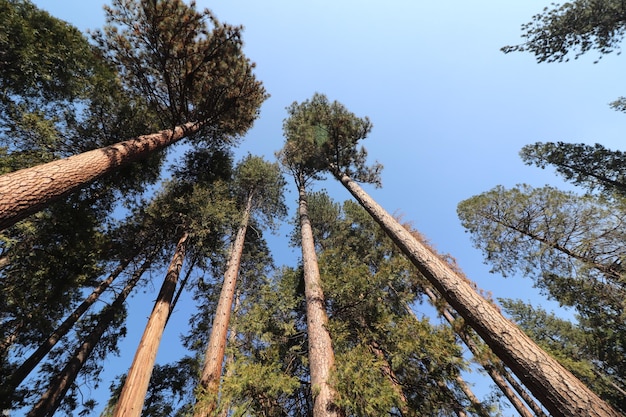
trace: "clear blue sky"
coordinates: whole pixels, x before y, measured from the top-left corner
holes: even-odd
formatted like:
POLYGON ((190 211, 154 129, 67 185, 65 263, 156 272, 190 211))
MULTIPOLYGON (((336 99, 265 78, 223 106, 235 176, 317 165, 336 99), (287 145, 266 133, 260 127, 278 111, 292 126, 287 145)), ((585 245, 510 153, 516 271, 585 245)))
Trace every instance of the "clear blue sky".
MULTIPOLYGON (((467 276, 496 297, 522 298, 552 309, 559 308, 532 289, 532 281, 517 277, 505 279, 489 274, 480 253, 472 247, 456 216, 457 202, 501 184, 509 187, 519 183, 564 186, 552 171, 525 166, 517 155, 523 145, 537 141, 599 142, 612 149, 621 148, 626 116, 610 109, 607 104, 626 92, 623 82, 624 56, 610 55, 594 65, 595 53, 572 62, 559 64, 537 64, 530 54, 504 55, 498 48, 520 42, 520 25, 550 4, 550 0, 502 1, 437 1, 391 0, 384 2, 347 0, 290 1, 227 0, 213 2, 197 0, 200 8, 208 7, 224 22, 244 25, 245 53, 257 64, 256 74, 272 97, 263 105, 261 116, 240 147, 240 152, 265 155, 269 160, 282 145, 282 122, 286 115, 285 107, 319 92, 341 102, 359 116, 369 116, 375 127, 365 144, 372 158, 384 164, 383 189, 367 189, 389 212, 401 214, 430 239, 436 248, 455 257, 467 276)), ((84 30, 99 28, 104 22, 101 0, 34 0, 38 6, 84 30)), ((126 372, 151 307, 136 298, 144 310, 131 312, 129 332, 121 357, 108 360, 106 377, 126 372)), ((159 361, 173 360, 181 327, 188 323, 184 308, 166 334, 159 361)), ((294 265, 299 257, 282 239, 273 239, 271 248, 279 262, 294 265)), ((327 188, 339 202, 349 198, 347 192, 329 182, 317 186, 327 188)), ((286 199, 292 204, 297 196, 291 193, 286 199)), ((485 392, 478 379, 476 392, 485 392)), ((146 300, 152 301, 156 294, 143 295, 146 300)), ((514 414, 509 408, 503 415, 514 414)))

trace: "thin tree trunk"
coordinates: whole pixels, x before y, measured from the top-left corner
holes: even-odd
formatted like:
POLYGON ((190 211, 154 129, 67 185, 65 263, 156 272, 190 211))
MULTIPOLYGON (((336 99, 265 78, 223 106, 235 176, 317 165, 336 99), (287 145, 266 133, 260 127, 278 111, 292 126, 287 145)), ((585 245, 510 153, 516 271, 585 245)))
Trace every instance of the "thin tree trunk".
MULTIPOLYGON (((233 375, 233 366, 235 362, 234 356, 231 352, 226 358, 225 362, 226 376, 228 377, 233 375)), ((231 347, 235 346, 236 342, 237 334, 236 324, 234 323, 230 325, 230 330, 228 338, 228 342, 231 347)), ((220 405, 221 410, 218 417, 228 417, 230 413, 230 403, 224 403, 220 405)), ((234 301, 233 314, 237 316, 238 312, 240 303, 240 298, 241 294, 239 290, 237 290, 234 301)))
POLYGON ((171 309, 171 305, 178 279, 185 255, 186 243, 189 235, 186 231, 180 238, 175 251, 153 309, 143 334, 123 387, 114 412, 114 417, 140 417, 161 338, 171 309))
MULTIPOLYGON (((455 380, 476 411, 476 413, 482 416, 490 416, 489 412, 475 395, 464 379, 459 374, 455 380)), ((438 298, 432 290, 427 287, 423 289, 436 306, 438 298)), ((405 309, 417 322, 419 319, 406 301, 402 300, 405 309)), ((453 325, 454 319, 447 310, 443 310, 443 314, 449 324, 453 325)), ((475 356, 477 354, 477 350, 470 349, 475 356)), ((392 290, 397 294, 397 291, 391 286, 392 290)), ((533 417, 531 416, 522 416, 525 417, 533 417)))
POLYGON ((207 417, 213 415, 216 408, 227 340, 230 319, 240 266, 248 224, 252 208, 253 198, 251 194, 248 198, 241 222, 232 245, 221 291, 205 355, 205 361, 199 384, 198 401, 194 408, 194 417, 207 417))
MULTIPOLYGON (((462 330, 456 330, 454 324, 456 319, 446 306, 440 311, 443 316, 453 328, 457 334, 465 344, 476 359, 489 375, 494 382, 517 411, 523 417, 533 417, 532 413, 516 395, 509 385, 507 384, 500 371, 489 359, 484 357, 475 341, 467 333, 462 330)), ((436 306, 439 298, 431 288, 424 288, 425 293, 432 301, 436 306)))
POLYGON ((27 415, 27 417, 51 417, 55 412, 67 392, 76 379, 82 367, 113 320, 122 307, 124 302, 143 274, 150 267, 150 261, 146 261, 127 283, 125 287, 110 306, 105 307, 101 313, 97 323, 93 329, 76 351, 63 370, 55 376, 48 389, 43 395, 39 401, 27 415))
POLYGON ((196 132, 202 127, 202 123, 188 123, 172 129, 165 130, 152 134, 144 135, 106 147, 86 152, 66 158, 5 174, 0 177, 0 230, 4 230, 19 221, 49 205, 49 204, 122 166, 143 158, 154 152, 196 132))
POLYGON ((347 175, 335 171, 335 176, 360 203, 443 297, 480 336, 497 356, 509 367, 540 402, 555 416, 567 417, 582 415, 602 417, 619 416, 617 412, 556 361, 535 344, 529 337, 510 321, 505 318, 495 307, 477 293, 466 279, 461 276, 410 234, 407 230, 379 205, 355 182, 347 175))
POLYGON ((325 302, 320 280, 320 276, 312 229, 308 215, 307 201, 304 186, 299 186, 299 214, 301 233, 305 291, 310 374, 311 388, 314 398, 313 417, 337 417, 343 415, 334 403, 334 398, 336 394, 329 381, 330 373, 334 366, 334 353, 330 335, 326 327, 328 318, 325 308, 325 302))
POLYGON ((394 391, 398 397, 400 403, 398 406, 402 416, 408 416, 409 414, 408 401, 400 383, 399 382, 383 350, 375 340, 371 340, 368 345, 370 350, 377 358, 383 362, 381 369, 381 372, 385 375, 392 385, 394 391))
MULTIPOLYGON (((506 369, 503 369, 499 372, 502 374, 509 384, 529 406, 535 414, 536 417, 548 417, 540 406, 533 399, 526 390, 506 369)), ((503 365, 500 366, 503 367, 503 365)))
POLYGON ((16 389, 56 344, 60 339, 68 333, 79 319, 129 264, 131 260, 130 258, 125 260, 103 281, 99 285, 64 321, 14 372, 10 375, 7 384, 10 393, 16 389))

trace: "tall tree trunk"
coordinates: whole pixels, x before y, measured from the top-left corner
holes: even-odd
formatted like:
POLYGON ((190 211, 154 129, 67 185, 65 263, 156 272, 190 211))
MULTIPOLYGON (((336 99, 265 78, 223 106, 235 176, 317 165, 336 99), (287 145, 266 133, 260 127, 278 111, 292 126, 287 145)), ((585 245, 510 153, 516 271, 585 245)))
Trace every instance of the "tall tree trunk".
POLYGON ((330 373, 334 366, 334 354, 331 338, 326 326, 328 321, 328 317, 326 312, 324 295, 321 287, 320 276, 312 229, 308 215, 306 193, 303 185, 299 185, 299 214, 301 233, 305 291, 310 375, 311 388, 314 398, 313 417, 337 417, 343 415, 333 401, 336 394, 329 382, 330 373))
POLYGON ((175 251, 153 309, 143 334, 123 387, 114 412, 114 417, 140 417, 161 338, 170 313, 172 300, 175 292, 178 279, 185 255, 186 243, 189 235, 186 231, 180 238, 175 251))
POLYGON ((199 383, 198 400, 194 408, 194 417, 207 417, 213 415, 216 408, 223 363, 227 341, 229 324, 240 266, 245 241, 246 233, 252 208, 252 194, 247 201, 244 213, 234 241, 231 248, 223 283, 205 355, 205 362, 199 383))
POLYGON ((110 306, 105 307, 100 314, 97 323, 93 329, 76 351, 63 370, 55 376, 48 389, 43 395, 39 401, 27 415, 27 417, 51 417, 55 412, 67 392, 75 380, 84 364, 91 354, 93 350, 114 319, 116 314, 121 310, 124 302, 143 274, 150 267, 150 261, 146 261, 139 270, 137 270, 121 292, 110 306))
POLYGON ((63 159, 20 170, 0 176, 0 230, 4 230, 17 222, 38 211, 64 196, 86 185, 96 179, 120 167, 145 157, 152 153, 196 132, 202 127, 201 123, 189 123, 175 128, 141 136, 106 147, 86 152, 63 159))
MULTIPOLYGON (((230 354, 226 356, 225 363, 225 367, 226 377, 230 377, 234 374, 233 365, 234 367, 235 359, 234 354, 230 353, 230 354)), ((230 324, 230 331, 228 337, 228 344, 235 347, 237 338, 237 327, 235 323, 230 324)), ((220 417, 228 417, 230 414, 230 404, 227 402, 222 402, 220 405, 220 411, 218 415, 220 417)), ((234 299, 233 314, 237 316, 239 308, 241 293, 238 289, 234 299)))
POLYGON ((477 293, 466 279, 462 277, 415 238, 398 222, 369 196, 358 184, 345 174, 335 171, 334 175, 360 203, 443 297, 480 336, 497 356, 513 371, 522 382, 552 415, 564 417, 581 415, 602 417, 619 416, 617 412, 556 361, 535 344, 529 337, 510 321, 505 318, 495 307, 477 293))
POLYGON ((130 258, 125 260, 104 280, 99 285, 63 322, 9 377, 6 386, 9 393, 13 393, 16 389, 56 344, 60 339, 68 333, 79 319, 129 264, 131 260, 130 258))

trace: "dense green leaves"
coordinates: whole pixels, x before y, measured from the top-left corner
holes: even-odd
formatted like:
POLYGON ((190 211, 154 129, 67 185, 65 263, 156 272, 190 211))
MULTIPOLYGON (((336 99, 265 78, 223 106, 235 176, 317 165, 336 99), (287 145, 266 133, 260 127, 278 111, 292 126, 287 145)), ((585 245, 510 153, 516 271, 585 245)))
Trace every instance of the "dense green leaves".
POLYGON ((258 115, 258 108, 267 95, 252 73, 253 65, 242 53, 241 28, 220 23, 209 10, 196 11, 194 1, 187 5, 182 0, 170 1, 134 1, 116 0, 105 8, 107 13, 107 25, 102 32, 95 32, 95 39, 104 52, 117 66, 129 91, 146 99, 162 119, 164 128, 190 121, 207 123, 205 135, 212 140, 232 138, 244 133, 258 115))
POLYGON ((283 130, 287 141, 279 156, 283 165, 295 173, 296 181, 305 182, 309 179, 320 179, 324 171, 333 173, 338 171, 346 173, 358 181, 370 183, 380 186, 380 163, 370 167, 366 166, 367 152, 363 147, 358 148, 358 143, 370 133, 372 125, 368 118, 358 118, 339 102, 330 102, 325 95, 316 93, 312 98, 301 103, 295 102, 287 108, 289 116, 283 123, 283 130))

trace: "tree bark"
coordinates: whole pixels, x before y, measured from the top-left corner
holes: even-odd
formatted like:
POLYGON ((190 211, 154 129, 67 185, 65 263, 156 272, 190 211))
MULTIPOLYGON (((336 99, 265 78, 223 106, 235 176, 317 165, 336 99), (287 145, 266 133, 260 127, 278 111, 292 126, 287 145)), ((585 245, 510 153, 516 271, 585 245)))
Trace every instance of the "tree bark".
POLYGON ((63 370, 55 376, 48 389, 43 395, 39 401, 27 415, 27 417, 52 417, 60 404, 63 398, 76 379, 82 367, 113 320, 122 307, 124 302, 143 274, 150 267, 150 262, 146 261, 127 283, 125 287, 110 306, 106 307, 100 315, 97 324, 76 351, 63 370))
POLYGON ((114 412, 114 417, 139 417, 141 413, 161 338, 171 309, 171 305, 178 279, 185 255, 186 243, 189 235, 186 231, 180 238, 175 251, 153 309, 143 334, 123 387, 114 412))
POLYGON ((452 308, 475 330, 491 349, 512 371, 553 416, 567 417, 584 415, 601 417, 620 416, 617 412, 556 361, 535 344, 529 337, 510 321, 505 318, 495 307, 477 293, 466 279, 462 277, 415 238, 398 222, 369 196, 358 184, 345 174, 335 171, 334 175, 380 225, 383 229, 410 260, 439 292, 452 308))
POLYGON ((249 219, 252 209, 252 194, 248 198, 243 216, 231 249, 222 287, 205 355, 205 361, 199 384, 199 397, 194 409, 194 417, 207 417, 213 415, 216 408, 227 340, 230 319, 236 287, 249 219))
POLYGON ((63 322, 9 377, 7 384, 8 393, 12 393, 24 380, 56 344, 59 340, 69 332, 77 321, 110 285, 117 277, 130 263, 131 258, 125 260, 103 281, 99 285, 63 322))
POLYGON ((144 157, 200 130, 202 123, 190 123, 175 128, 137 137, 129 140, 48 163, 20 170, 0 176, 0 230, 3 230, 61 198, 114 170, 144 157))
MULTIPOLYGON (((488 359, 483 357, 478 346, 468 333, 462 330, 454 330, 465 344, 478 362, 484 369, 516 410, 521 417, 533 417, 533 414, 515 394, 502 375, 499 369, 488 359)), ((451 326, 453 325, 456 319, 446 306, 441 313, 451 326)), ((439 298, 431 288, 424 288, 425 293, 433 302, 436 305, 439 298)))
POLYGON ((342 413, 334 403, 335 392, 329 381, 330 373, 334 366, 334 354, 331 338, 326 326, 328 321, 328 317, 326 312, 324 295, 322 290, 319 270, 312 229, 308 215, 308 209, 305 190, 303 185, 299 185, 299 208, 298 213, 300 222, 305 291, 310 375, 311 387, 314 399, 313 417, 340 417, 342 413))

